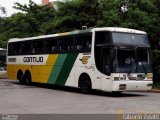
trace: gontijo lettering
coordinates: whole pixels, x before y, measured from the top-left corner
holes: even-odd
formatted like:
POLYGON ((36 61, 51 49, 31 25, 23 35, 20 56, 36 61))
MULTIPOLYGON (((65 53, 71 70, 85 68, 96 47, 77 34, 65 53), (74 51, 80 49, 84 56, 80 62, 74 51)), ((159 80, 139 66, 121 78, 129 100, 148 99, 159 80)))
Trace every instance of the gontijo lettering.
POLYGON ((43 57, 24 57, 23 60, 25 62, 43 62, 43 57))

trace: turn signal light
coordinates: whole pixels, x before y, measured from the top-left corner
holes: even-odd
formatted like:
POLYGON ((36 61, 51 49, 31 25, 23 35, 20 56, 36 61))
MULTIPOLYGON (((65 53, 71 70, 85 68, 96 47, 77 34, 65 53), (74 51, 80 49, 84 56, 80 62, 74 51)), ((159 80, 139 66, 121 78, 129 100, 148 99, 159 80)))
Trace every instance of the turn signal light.
POLYGON ((119 81, 119 77, 114 77, 114 81, 119 81))

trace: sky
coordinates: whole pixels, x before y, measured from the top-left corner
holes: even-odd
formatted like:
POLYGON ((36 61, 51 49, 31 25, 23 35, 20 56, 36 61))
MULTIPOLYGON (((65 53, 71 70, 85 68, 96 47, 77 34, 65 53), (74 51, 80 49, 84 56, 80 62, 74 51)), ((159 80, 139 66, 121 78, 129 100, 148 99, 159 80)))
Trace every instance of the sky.
MULTIPOLYGON (((7 12, 7 16, 10 16, 14 13, 19 12, 17 10, 13 9, 14 3, 17 2, 23 4, 28 4, 29 2, 29 0, 0 0, 0 6, 5 7, 7 12)), ((38 4, 40 4, 42 0, 31 0, 34 2, 38 4)), ((52 0, 52 1, 53 1, 54 0, 52 0)))

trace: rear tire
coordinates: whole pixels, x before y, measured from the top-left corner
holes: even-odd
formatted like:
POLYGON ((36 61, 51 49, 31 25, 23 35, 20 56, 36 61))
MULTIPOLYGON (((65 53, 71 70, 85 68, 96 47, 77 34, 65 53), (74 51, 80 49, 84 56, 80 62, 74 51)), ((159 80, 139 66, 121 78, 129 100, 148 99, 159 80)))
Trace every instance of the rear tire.
POLYGON ((32 83, 30 72, 26 72, 24 76, 24 80, 26 85, 31 85, 32 83))
POLYGON ((26 77, 25 76, 25 81, 26 85, 31 85, 32 82, 31 82, 30 78, 26 77))
POLYGON ((82 92, 86 94, 90 93, 92 88, 91 81, 89 77, 87 76, 83 76, 80 80, 80 85, 79 85, 82 92))

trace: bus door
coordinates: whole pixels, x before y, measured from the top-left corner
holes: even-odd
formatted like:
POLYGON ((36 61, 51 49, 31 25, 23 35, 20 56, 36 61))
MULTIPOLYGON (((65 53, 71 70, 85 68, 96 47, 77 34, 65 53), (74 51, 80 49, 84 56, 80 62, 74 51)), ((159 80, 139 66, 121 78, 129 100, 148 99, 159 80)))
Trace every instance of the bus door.
POLYGON ((101 55, 101 61, 102 65, 101 63, 102 73, 104 73, 106 75, 110 75, 110 68, 111 62, 110 64, 111 60, 110 61, 111 58, 110 53, 110 49, 108 48, 102 48, 101 55))
POLYGON ((101 61, 100 59, 101 63, 101 70, 103 74, 101 77, 101 86, 102 90, 106 90, 108 88, 109 90, 110 85, 112 82, 110 78, 111 73, 111 69, 112 63, 111 62, 112 54, 111 56, 112 51, 111 53, 111 48, 107 47, 102 47, 101 52, 101 61), (109 86, 106 86, 107 85, 109 86))

